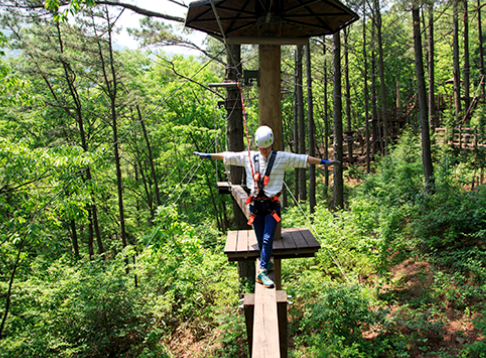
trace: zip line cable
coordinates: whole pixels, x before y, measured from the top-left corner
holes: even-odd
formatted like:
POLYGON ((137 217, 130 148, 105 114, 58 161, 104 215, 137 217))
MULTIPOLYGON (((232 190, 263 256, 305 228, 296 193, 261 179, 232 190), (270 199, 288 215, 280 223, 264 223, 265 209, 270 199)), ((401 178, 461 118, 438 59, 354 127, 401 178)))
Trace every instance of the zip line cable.
MULTIPOLYGON (((284 180, 284 184, 287 190, 290 194, 300 210, 310 225, 309 225, 314 232, 314 233, 319 239, 322 243, 322 239, 318 233, 316 228, 315 227, 315 226, 306 214, 302 208, 289 188, 286 182, 284 180)), ((326 250, 338 268, 348 284, 350 284, 350 281, 342 268, 341 264, 339 262, 330 251, 326 246, 326 250)))

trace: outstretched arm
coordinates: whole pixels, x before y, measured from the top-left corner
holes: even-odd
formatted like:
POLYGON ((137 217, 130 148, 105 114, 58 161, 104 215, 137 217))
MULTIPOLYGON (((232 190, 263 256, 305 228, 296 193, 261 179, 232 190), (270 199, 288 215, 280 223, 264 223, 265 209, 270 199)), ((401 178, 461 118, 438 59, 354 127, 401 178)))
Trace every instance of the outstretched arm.
POLYGON ((322 164, 326 164, 324 165, 331 164, 341 164, 340 161, 334 160, 335 161, 330 161, 323 159, 318 158, 310 156, 308 156, 307 163, 312 164, 317 164, 315 165, 322 164))
POLYGON ((205 158, 215 159, 220 160, 224 160, 224 153, 208 153, 194 152, 194 154, 204 159, 205 158))

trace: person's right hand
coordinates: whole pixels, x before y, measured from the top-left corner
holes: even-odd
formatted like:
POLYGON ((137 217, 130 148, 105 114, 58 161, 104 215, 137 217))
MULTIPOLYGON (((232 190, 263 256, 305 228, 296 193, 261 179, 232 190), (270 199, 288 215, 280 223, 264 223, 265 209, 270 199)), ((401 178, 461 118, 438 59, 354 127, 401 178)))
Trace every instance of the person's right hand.
POLYGON ((204 159, 205 158, 211 158, 211 154, 209 153, 194 152, 194 155, 196 155, 204 159))

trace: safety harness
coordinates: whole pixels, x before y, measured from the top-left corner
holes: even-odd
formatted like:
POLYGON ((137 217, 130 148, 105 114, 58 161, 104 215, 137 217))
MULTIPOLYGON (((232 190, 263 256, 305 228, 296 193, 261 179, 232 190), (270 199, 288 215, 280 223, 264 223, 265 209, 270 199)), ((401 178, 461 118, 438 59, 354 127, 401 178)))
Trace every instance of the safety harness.
POLYGON ((278 151, 272 150, 267 166, 266 167, 265 174, 262 178, 260 171, 259 160, 259 156, 258 152, 253 158, 254 164, 254 172, 253 176, 254 182, 254 194, 246 199, 246 205, 254 201, 267 201, 267 203, 264 210, 255 210, 250 216, 248 221, 248 225, 252 225, 253 222, 257 215, 267 214, 270 213, 278 223, 281 219, 275 210, 271 210, 270 206, 270 202, 276 202, 280 203, 279 194, 271 197, 267 197, 264 193, 264 188, 268 183, 270 174, 272 170, 275 160, 278 151))

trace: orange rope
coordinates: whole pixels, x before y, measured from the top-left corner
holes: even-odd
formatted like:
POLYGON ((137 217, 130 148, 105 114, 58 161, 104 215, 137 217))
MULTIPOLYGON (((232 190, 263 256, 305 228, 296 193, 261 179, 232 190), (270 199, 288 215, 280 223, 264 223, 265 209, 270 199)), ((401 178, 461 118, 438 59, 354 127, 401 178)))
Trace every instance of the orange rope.
POLYGON ((248 155, 251 169, 252 178, 254 178, 254 170, 250 149, 250 143, 249 136, 247 128, 247 120, 245 108, 244 103, 243 91, 243 87, 240 87, 240 82, 238 82, 238 87, 240 90, 241 101, 242 107, 242 111, 243 115, 245 132, 247 140, 248 155))

